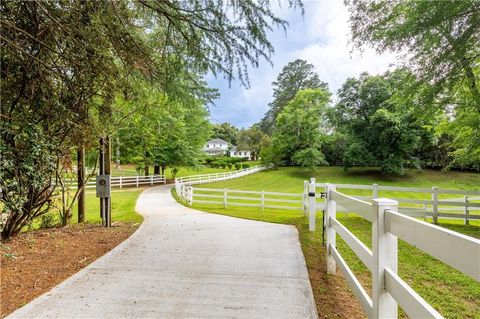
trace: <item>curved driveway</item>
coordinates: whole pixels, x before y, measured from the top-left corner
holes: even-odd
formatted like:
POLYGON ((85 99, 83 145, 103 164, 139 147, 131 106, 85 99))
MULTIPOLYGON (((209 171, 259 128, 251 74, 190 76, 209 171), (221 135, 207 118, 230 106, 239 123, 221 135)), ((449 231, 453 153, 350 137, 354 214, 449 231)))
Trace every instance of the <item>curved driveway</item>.
POLYGON ((50 291, 11 314, 8 318, 316 318, 317 314, 303 254, 299 243, 296 228, 290 226, 253 221, 206 213, 182 206, 172 198, 168 185, 148 189, 139 196, 136 209, 146 218, 140 228, 128 239, 111 251, 50 291))

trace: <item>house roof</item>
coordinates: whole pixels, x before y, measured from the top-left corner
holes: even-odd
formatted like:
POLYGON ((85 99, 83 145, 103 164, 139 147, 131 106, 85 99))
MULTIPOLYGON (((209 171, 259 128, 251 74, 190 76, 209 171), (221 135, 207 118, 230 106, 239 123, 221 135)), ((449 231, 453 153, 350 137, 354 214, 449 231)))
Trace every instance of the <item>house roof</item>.
POLYGON ((219 138, 214 138, 216 139, 212 139, 207 142, 207 144, 224 144, 228 145, 229 143, 225 141, 224 140, 219 138))
POLYGON ((249 152, 249 150, 247 149, 240 149, 236 147, 238 146, 234 146, 231 148, 231 152, 241 151, 245 151, 249 152))

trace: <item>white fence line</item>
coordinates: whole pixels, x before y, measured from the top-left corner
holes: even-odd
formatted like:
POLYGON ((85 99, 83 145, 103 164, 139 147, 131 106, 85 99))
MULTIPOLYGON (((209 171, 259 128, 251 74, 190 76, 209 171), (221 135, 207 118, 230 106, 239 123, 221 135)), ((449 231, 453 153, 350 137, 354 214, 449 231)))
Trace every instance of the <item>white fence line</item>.
POLYGON ((302 211, 304 206, 304 194, 292 193, 283 193, 259 191, 249 191, 226 189, 197 188, 190 185, 187 192, 188 194, 188 200, 189 205, 196 203, 203 203, 221 205, 225 208, 229 206, 239 206, 258 207, 263 210, 266 208, 272 208, 302 211), (293 204, 289 206, 281 205, 284 203, 293 204), (238 196, 234 194, 244 194, 248 196, 238 196), (215 193, 219 193, 222 195, 215 195, 215 193), (222 199, 220 200, 209 200, 212 199, 222 199), (243 201, 250 201, 248 202, 241 202, 243 201))
POLYGON ((180 199, 184 200, 190 203, 191 199, 191 191, 192 185, 209 183, 221 181, 238 178, 244 176, 261 171, 266 169, 267 167, 258 165, 253 167, 230 172, 223 172, 207 174, 195 175, 175 178, 175 188, 176 192, 180 199))
POLYGON ((425 252, 476 280, 480 282, 480 240, 424 222, 397 212, 398 208, 398 201, 382 198, 374 198, 371 204, 336 191, 337 185, 326 184, 325 189, 325 216, 324 223, 326 235, 327 267, 327 272, 335 275, 337 263, 355 295, 359 300, 369 318, 398 318, 398 305, 412 318, 443 318, 440 314, 400 278, 397 273, 398 243, 399 238, 425 252), (347 207, 372 222, 372 251, 367 247, 343 225, 336 219, 337 203, 347 207), (340 235, 354 252, 372 273, 372 299, 368 295, 336 248, 336 234, 340 235))
MULTIPOLYGON (((165 175, 150 175, 146 176, 121 176, 111 177, 111 187, 117 187, 121 188, 127 186, 131 186, 138 187, 143 185, 147 185, 166 184, 166 179, 165 175)), ((85 184, 85 188, 88 189, 92 188, 96 188, 96 180, 90 180, 85 184)), ((77 188, 78 186, 75 181, 71 180, 69 186, 72 188, 77 188)))
MULTIPOLYGON (((480 211, 480 191, 468 190, 459 190, 443 189, 435 187, 429 188, 402 187, 386 186, 381 186, 377 184, 369 185, 343 184, 335 184, 337 189, 345 189, 372 190, 372 196, 364 196, 348 195, 352 198, 366 200, 370 200, 378 197, 379 191, 392 191, 410 193, 427 193, 431 195, 431 199, 393 198, 391 198, 402 204, 407 204, 420 205, 423 207, 416 207, 400 206, 399 211, 406 215, 414 217, 422 217, 426 218, 431 217, 435 225, 438 221, 438 218, 459 219, 464 219, 464 224, 468 225, 470 220, 480 220, 480 215, 470 214, 475 211, 480 211), (459 195, 463 197, 451 198, 438 198, 444 194, 459 195)), ((327 185, 324 183, 316 183, 315 187, 323 188, 327 185)), ((344 207, 347 212, 349 207, 344 207)))

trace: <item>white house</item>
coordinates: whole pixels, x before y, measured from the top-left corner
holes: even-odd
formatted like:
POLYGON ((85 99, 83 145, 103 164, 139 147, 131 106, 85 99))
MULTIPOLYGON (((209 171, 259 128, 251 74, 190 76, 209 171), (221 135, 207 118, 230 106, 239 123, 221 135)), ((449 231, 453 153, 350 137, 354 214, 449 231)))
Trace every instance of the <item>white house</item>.
POLYGON ((250 160, 251 154, 252 153, 248 150, 237 150, 237 146, 233 146, 230 151, 230 156, 233 157, 248 157, 250 160))
POLYGON ((229 145, 229 143, 221 139, 217 138, 215 139, 209 140, 204 148, 205 153, 208 155, 223 155, 227 153, 229 145))
POLYGON ((205 146, 204 150, 207 155, 226 155, 228 151, 231 157, 246 157, 250 158, 251 154, 249 150, 239 150, 236 146, 230 147, 229 143, 219 138, 214 138, 216 139, 209 140, 205 146))

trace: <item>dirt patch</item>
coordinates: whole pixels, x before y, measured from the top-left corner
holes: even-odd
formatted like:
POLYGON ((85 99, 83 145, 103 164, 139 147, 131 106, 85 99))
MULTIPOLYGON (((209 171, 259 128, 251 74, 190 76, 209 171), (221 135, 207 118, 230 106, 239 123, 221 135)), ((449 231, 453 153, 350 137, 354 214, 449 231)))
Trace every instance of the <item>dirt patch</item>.
POLYGON ((351 319, 358 318, 365 318, 366 316, 361 306, 353 294, 348 287, 345 279, 341 275, 337 269, 337 275, 330 275, 326 273, 326 264, 324 256, 325 252, 323 248, 319 249, 314 249, 311 247, 304 247, 304 252, 308 265, 308 270, 318 312, 320 318, 347 318, 351 319))
POLYGON ((95 224, 73 225, 64 228, 48 229, 23 233, 9 241, 1 243, 1 272, 0 293, 1 297, 0 316, 4 317, 15 310, 52 288, 109 251, 127 238, 137 229, 138 225, 116 223, 115 227, 105 228, 95 224))

